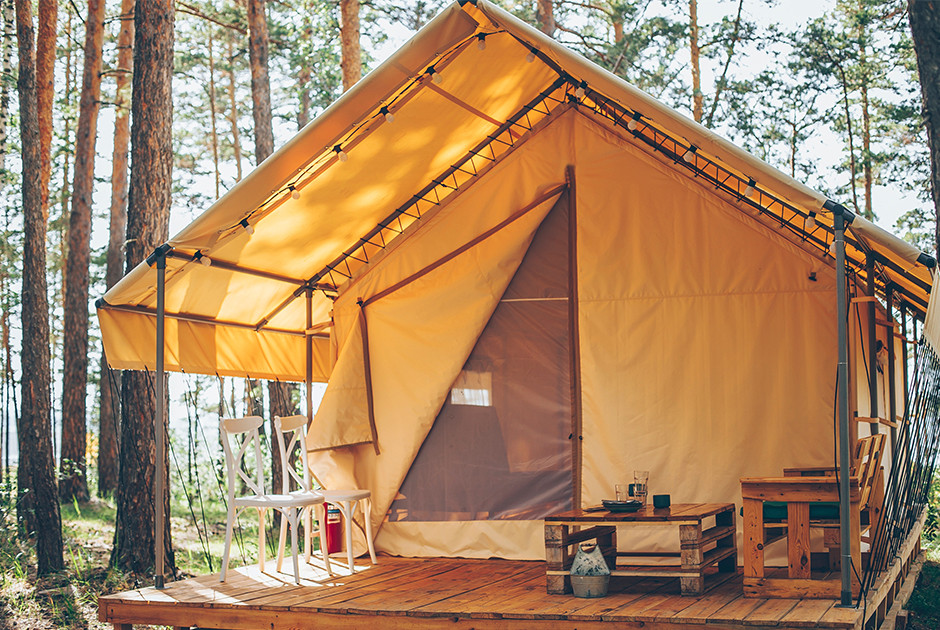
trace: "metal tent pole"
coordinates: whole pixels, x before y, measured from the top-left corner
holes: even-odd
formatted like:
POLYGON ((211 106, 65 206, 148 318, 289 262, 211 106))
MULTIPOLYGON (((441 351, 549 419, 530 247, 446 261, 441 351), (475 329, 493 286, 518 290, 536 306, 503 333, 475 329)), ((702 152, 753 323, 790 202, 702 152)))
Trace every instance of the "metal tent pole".
POLYGON ((156 411, 154 421, 155 459, 154 494, 155 524, 155 567, 154 584, 157 589, 164 589, 165 550, 164 545, 165 526, 164 517, 164 489, 165 429, 164 425, 165 405, 165 393, 164 389, 165 377, 164 352, 165 326, 165 292, 166 256, 169 246, 164 244, 154 252, 157 272, 156 352, 156 366, 155 407, 156 411))
POLYGON ((841 606, 852 607, 851 566, 849 487, 849 423, 848 412, 849 406, 848 383, 848 345, 844 232, 846 223, 846 213, 851 217, 851 213, 840 205, 826 201, 827 209, 833 210, 834 230, 834 239, 836 247, 836 280, 838 331, 838 371, 839 463, 839 473, 841 564, 841 606))
POLYGON ((313 337, 310 331, 313 325, 312 318, 312 303, 313 289, 309 286, 305 288, 306 308, 305 361, 306 413, 309 426, 313 419, 312 392, 313 352, 313 337))

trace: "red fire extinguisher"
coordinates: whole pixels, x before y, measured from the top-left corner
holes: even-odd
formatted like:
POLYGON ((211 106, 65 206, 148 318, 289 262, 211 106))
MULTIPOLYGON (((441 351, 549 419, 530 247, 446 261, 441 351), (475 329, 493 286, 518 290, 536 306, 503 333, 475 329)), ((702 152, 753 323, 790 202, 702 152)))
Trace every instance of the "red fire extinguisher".
POLYGON ((326 540, 326 549, 328 554, 340 552, 342 548, 342 516, 339 508, 333 505, 329 505, 326 512, 326 524, 324 529, 326 540))

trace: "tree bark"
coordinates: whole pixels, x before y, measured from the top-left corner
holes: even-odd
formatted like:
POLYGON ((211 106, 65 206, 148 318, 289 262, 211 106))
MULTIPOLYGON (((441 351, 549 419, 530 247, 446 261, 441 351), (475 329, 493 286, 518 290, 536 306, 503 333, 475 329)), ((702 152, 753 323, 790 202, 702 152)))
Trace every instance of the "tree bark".
POLYGON ((52 112, 54 96, 54 67, 56 56, 57 0, 38 0, 38 37, 36 43, 36 72, 40 157, 42 207, 46 220, 48 220, 50 203, 49 196, 49 186, 51 174, 51 142, 53 129, 52 112))
MULTIPOLYGON (((171 199, 172 151, 172 88, 174 5, 171 0, 138 0, 135 10, 135 24, 131 143, 131 167, 127 219, 126 271, 129 271, 166 240, 171 199)), ((165 477, 163 497, 154 497, 154 477, 156 473, 154 428, 156 401, 150 374, 128 371, 123 375, 119 481, 116 497, 117 509, 114 546, 111 563, 121 569, 141 573, 152 571, 155 564, 155 509, 163 509, 166 519, 163 541, 167 573, 176 574, 170 533, 168 456, 169 448, 165 449, 161 469, 165 477)), ((160 421, 166 424, 166 414, 160 421)))
POLYGON ((219 160, 218 134, 217 129, 217 108, 215 74, 215 64, 213 44, 213 36, 210 28, 208 34, 208 40, 207 47, 209 67, 209 83, 208 88, 209 94, 211 142, 213 158, 215 193, 215 199, 220 198, 221 178, 219 160))
POLYGON ((17 428, 20 453, 30 453, 24 476, 29 485, 19 488, 20 494, 29 493, 32 497, 29 507, 35 528, 38 574, 44 575, 61 570, 63 565, 60 511, 55 483, 50 418, 50 383, 48 307, 45 261, 46 220, 43 215, 40 172, 41 152, 39 138, 39 123, 31 5, 30 0, 16 0, 16 17, 19 54, 18 84, 22 149, 22 193, 24 224, 22 295, 22 405, 20 421, 17 428))
MULTIPOLYGON (((109 290, 121 278, 123 271, 123 253, 127 220, 128 174, 128 150, 130 142, 130 92, 133 63, 134 13, 135 0, 122 0, 121 11, 121 27, 118 39, 118 52, 115 95, 115 115, 112 157, 110 220, 106 270, 106 286, 109 290)), ((99 496, 111 495, 117 487, 119 446, 118 441, 119 408, 122 377, 121 371, 109 371, 103 349, 102 354, 102 372, 100 382, 99 438, 98 455, 98 488, 99 496)))
POLYGON ((234 35, 230 31, 228 42, 228 77, 229 81, 228 90, 230 105, 230 113, 229 120, 231 128, 233 152, 236 168, 236 182, 241 180, 243 175, 242 170, 240 136, 238 126, 238 113, 235 89, 236 82, 235 78, 234 63, 235 56, 234 49, 234 35))
POLYGON ((690 59, 692 74, 693 106, 693 117, 695 121, 701 122, 703 115, 703 95, 701 87, 699 36, 699 28, 697 20, 697 0, 689 0, 690 31, 690 59))
POLYGON ((76 131, 76 150, 71 213, 69 223, 69 243, 65 284, 62 427, 59 494, 63 501, 87 501, 89 497, 86 476, 85 454, 86 448, 86 410, 85 406, 88 370, 88 308, 91 220, 94 185, 94 166, 101 77, 105 2, 101 0, 88 0, 88 15, 85 23, 84 62, 78 124, 76 131))
POLYGON ((251 69, 251 87, 252 91, 256 165, 260 163, 272 153, 274 145, 271 115, 270 88, 268 72, 268 32, 265 15, 265 0, 248 0, 249 50, 249 58, 251 69))
POLYGON ((940 1, 908 0, 909 17, 912 35, 917 61, 923 105, 923 116, 930 156, 930 175, 931 189, 935 212, 935 251, 940 252, 940 39, 937 35, 940 31, 940 1))
MULTIPOLYGON (((865 195, 863 216, 872 222, 875 218, 872 203, 873 176, 871 156, 871 121, 869 101, 869 85, 870 77, 867 59, 868 52, 866 42, 868 36, 864 19, 857 19, 857 33, 859 44, 859 67, 860 71, 858 79, 861 98, 862 116, 862 170, 865 195)), ((864 11, 860 0, 857 5, 859 16, 864 11)))
POLYGON ((552 37, 556 29, 556 23, 554 18, 553 5, 553 0, 537 0, 536 9, 536 24, 539 30, 552 37))
POLYGON ((360 18, 360 0, 340 0, 341 16, 340 26, 341 46, 341 63, 344 91, 348 90, 361 79, 360 18))

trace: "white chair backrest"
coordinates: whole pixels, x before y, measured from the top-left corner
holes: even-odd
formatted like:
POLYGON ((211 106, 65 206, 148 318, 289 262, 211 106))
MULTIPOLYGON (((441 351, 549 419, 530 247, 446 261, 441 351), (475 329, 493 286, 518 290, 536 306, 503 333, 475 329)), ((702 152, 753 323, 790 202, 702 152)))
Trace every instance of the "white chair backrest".
POLYGON ((290 480, 293 479, 301 489, 309 491, 311 487, 310 473, 306 463, 307 446, 305 436, 307 424, 307 417, 302 415, 293 415, 284 417, 274 416, 275 431, 282 464, 282 492, 286 493, 290 491, 290 480), (291 463, 291 455, 299 443, 303 474, 298 473, 291 463), (290 434, 289 441, 285 448, 285 434, 290 434))
POLYGON ((225 456, 229 499, 234 497, 236 481, 239 477, 255 495, 264 495, 264 469, 259 434, 259 428, 263 423, 263 419, 259 416, 249 416, 241 418, 221 418, 219 424, 225 456), (253 477, 245 466, 245 455, 253 445, 255 456, 255 469, 253 477), (237 451, 233 452, 232 447, 232 439, 237 447, 237 451))

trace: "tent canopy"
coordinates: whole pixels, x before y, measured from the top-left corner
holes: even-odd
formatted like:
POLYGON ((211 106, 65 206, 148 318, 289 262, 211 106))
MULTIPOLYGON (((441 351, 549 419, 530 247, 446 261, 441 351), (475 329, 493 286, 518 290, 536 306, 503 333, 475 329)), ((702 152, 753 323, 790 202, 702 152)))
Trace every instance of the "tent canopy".
MULTIPOLYGON (((718 192, 831 265, 832 205, 822 196, 572 52, 487 1, 450 5, 405 45, 168 242, 166 313, 171 323, 167 332, 167 369, 290 380, 304 379, 304 337, 315 335, 314 379, 327 380, 332 362, 328 338, 333 297, 364 267, 368 266, 424 216, 473 183, 545 120, 569 107, 609 120, 648 151, 673 160, 678 170, 712 184, 718 192)), ((107 358, 115 369, 154 368, 156 270, 142 262, 106 294, 98 305, 107 358)), ((868 282, 868 259, 873 261, 875 287, 883 295, 888 288, 915 313, 926 314, 933 259, 858 216, 851 225, 847 257, 861 282, 868 282)))

